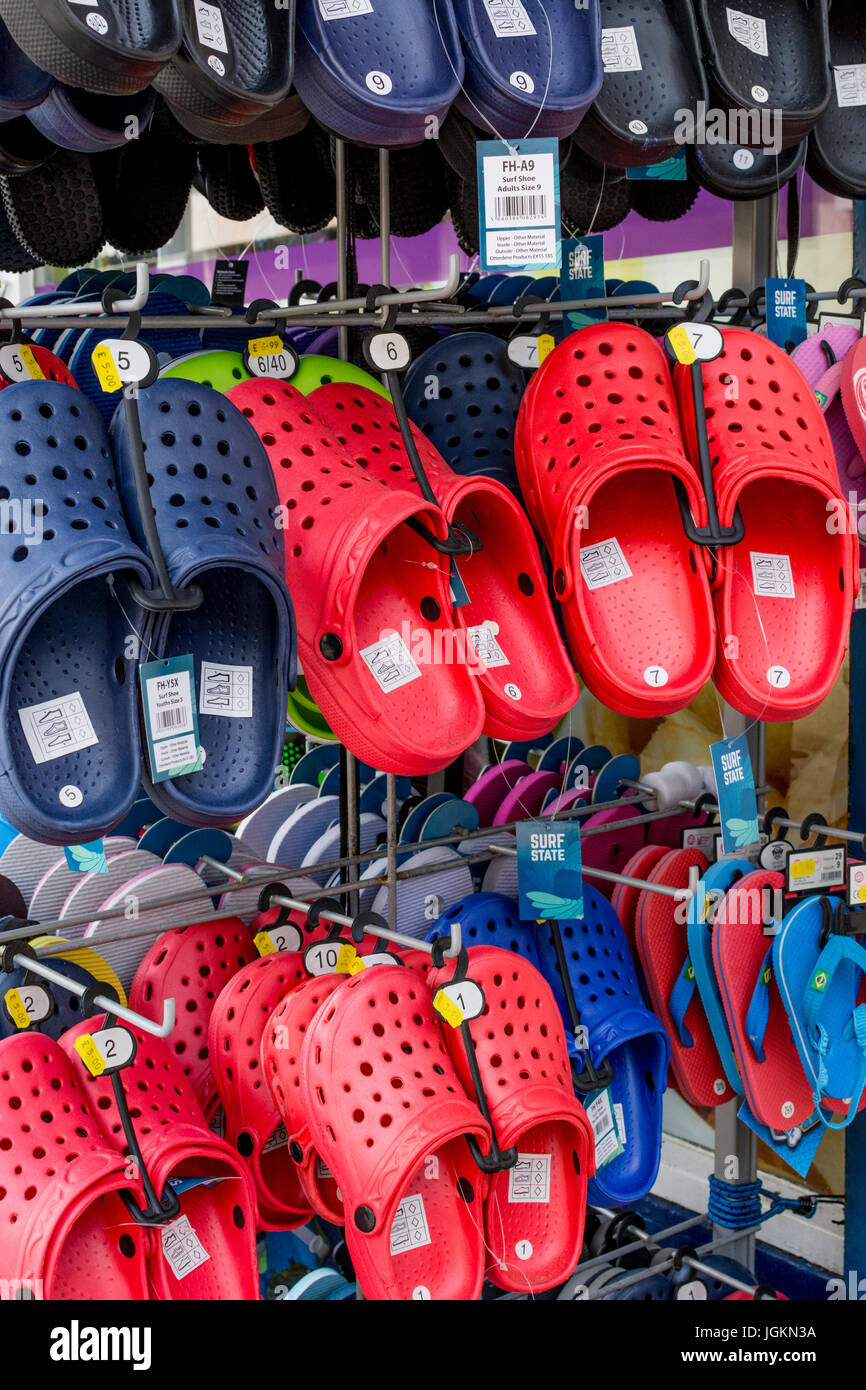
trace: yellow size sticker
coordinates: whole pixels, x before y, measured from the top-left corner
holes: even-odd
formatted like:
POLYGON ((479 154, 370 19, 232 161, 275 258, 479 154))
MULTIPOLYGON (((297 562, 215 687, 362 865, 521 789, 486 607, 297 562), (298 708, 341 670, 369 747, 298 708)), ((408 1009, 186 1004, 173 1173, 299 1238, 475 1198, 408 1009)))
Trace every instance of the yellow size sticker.
POLYGON ((356 950, 354 946, 348 943, 341 946, 338 956, 336 966, 336 972, 340 973, 353 974, 357 973, 357 967, 353 969, 354 963, 358 958, 356 950))
POLYGON ((812 858, 791 863, 791 879, 797 879, 807 877, 815 873, 817 867, 816 862, 812 858))
POLYGON ((9 1014, 18 1029, 30 1028, 30 1019, 18 989, 10 988, 5 994, 4 998, 9 1014))
POLYGON ((690 365, 698 360, 695 350, 686 328, 682 325, 677 325, 668 333, 668 339, 678 362, 684 365, 690 365))
POLYGON ((268 931, 260 931, 254 938, 254 943, 258 951, 260 957, 276 953, 276 948, 268 931))
POLYGON ((92 353, 92 362, 102 389, 106 393, 112 393, 122 389, 123 384, 118 372, 111 350, 105 344, 99 344, 92 353))
POLYGON ((463 1013, 457 1004, 443 990, 439 990, 433 997, 433 1007, 445 1020, 453 1028, 459 1028, 463 1021, 463 1013))
POLYGON ((95 1077, 102 1075, 105 1070, 106 1063, 90 1035, 84 1035, 75 1040, 74 1047, 90 1074, 95 1077))
POLYGON ((252 357, 265 356, 282 353, 284 349, 284 342, 280 336, 276 335, 270 337, 254 339, 248 342, 248 355, 252 357))
POLYGON ((24 364, 32 379, 39 380, 45 380, 44 374, 39 365, 32 348, 28 345, 24 344, 19 347, 18 354, 21 360, 24 364))
POLYGON ((553 335, 549 334, 541 334, 537 340, 537 347, 538 365, 540 366, 556 345, 553 335))

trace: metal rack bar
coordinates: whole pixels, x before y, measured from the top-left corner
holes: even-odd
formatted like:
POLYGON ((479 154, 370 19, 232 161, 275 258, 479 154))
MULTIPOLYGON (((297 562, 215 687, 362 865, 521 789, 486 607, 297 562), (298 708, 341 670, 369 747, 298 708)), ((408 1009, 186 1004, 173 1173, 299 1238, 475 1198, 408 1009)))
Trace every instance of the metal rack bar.
MULTIPOLYGON (((158 1023, 103 995, 96 995, 92 1001, 106 1013, 124 1020, 130 1025, 159 1038, 167 1038, 173 1029, 176 1015, 175 999, 164 999, 162 1023, 158 1023)), ((88 987, 50 968, 40 959, 25 955, 14 955, 11 962, 16 968, 30 972, 79 998, 84 996, 88 987)))

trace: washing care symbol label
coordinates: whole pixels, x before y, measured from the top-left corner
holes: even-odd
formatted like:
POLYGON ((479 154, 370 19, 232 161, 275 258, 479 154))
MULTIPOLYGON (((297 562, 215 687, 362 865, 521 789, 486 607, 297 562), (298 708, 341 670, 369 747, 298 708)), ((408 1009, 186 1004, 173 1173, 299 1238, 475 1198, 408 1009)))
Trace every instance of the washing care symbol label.
POLYGON ((186 1277, 202 1264, 211 1258, 185 1215, 161 1228, 161 1240, 162 1252, 177 1279, 182 1279, 186 1277))
POLYGON ((234 718, 251 718, 253 714, 253 668, 248 666, 235 666, 202 660, 200 684, 199 713, 234 718))
POLYGON ((393 1220, 390 1237, 390 1252, 392 1256, 422 1247, 431 1243, 431 1238, 427 1221, 423 1196, 419 1193, 404 1198, 397 1210, 393 1220))
POLYGON ((529 1154, 519 1153, 517 1164, 509 1170, 508 1203, 529 1203, 546 1204, 550 1202, 551 1155, 547 1154, 529 1154))
POLYGON ((33 759, 39 764, 80 751, 99 742, 80 692, 74 691, 67 695, 29 707, 19 708, 17 712, 33 759))

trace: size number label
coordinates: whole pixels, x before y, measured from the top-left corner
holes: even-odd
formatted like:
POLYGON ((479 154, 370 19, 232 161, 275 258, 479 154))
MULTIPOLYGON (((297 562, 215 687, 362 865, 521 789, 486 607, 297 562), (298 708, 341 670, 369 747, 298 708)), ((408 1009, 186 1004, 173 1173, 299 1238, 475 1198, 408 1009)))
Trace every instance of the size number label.
POLYGON ((411 362, 411 352, 406 338, 401 333, 377 333, 368 338, 365 343, 365 350, 369 361, 378 371, 403 371, 411 362))
POLYGON ((28 1028, 31 1024, 43 1021, 51 1015, 53 1008, 52 998, 48 990, 42 986, 23 986, 7 990, 4 996, 4 1000, 8 1014, 17 1027, 22 1030, 28 1028))
POLYGON ((298 365, 298 357, 293 348, 287 347, 279 334, 270 337, 250 340, 246 352, 246 362, 248 370, 256 377, 267 377, 279 379, 289 379, 296 373, 298 365))
POLYGON ((43 380, 44 376, 31 347, 26 344, 10 344, 0 349, 0 372, 11 383, 29 380, 43 380))
POLYGON ((286 952, 299 952, 302 947, 302 936, 300 931, 293 923, 287 923, 281 926, 276 926, 260 931, 253 939, 260 956, 286 952))
POLYGON ((103 393, 112 393, 121 389, 124 384, 141 383, 150 379, 155 374, 156 362, 146 344, 121 339, 109 339, 99 343, 90 356, 103 393))
POLYGON ((136 1047, 134 1037, 127 1029, 120 1027, 110 1027, 91 1034, 84 1034, 76 1040, 74 1046, 85 1066, 92 1076, 96 1077, 116 1071, 129 1064, 134 1059, 136 1047))
POLYGON ((433 1000, 433 1007, 451 1027, 457 1028, 464 1022, 478 1017, 484 1012, 485 998, 481 987, 473 981, 466 979, 442 987, 436 991, 433 1000))

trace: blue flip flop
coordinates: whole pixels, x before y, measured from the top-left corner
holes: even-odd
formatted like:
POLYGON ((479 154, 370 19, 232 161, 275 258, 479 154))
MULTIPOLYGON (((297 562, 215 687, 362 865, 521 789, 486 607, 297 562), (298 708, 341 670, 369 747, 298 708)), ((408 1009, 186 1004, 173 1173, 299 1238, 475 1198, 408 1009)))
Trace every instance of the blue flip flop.
POLYGON ((453 0, 466 58, 465 86, 455 100, 459 110, 476 124, 488 124, 500 135, 508 137, 545 136, 565 139, 575 130, 602 85, 600 0, 589 0, 577 7, 572 0, 524 0, 518 5, 479 5, 472 0, 453 0))
POLYGON ((857 1115, 866 1083, 866 1002, 858 1002, 866 968, 866 951, 855 939, 831 931, 835 901, 823 898, 808 897, 801 900, 784 918, 779 932, 773 940, 773 962, 777 983, 791 1026, 791 1031, 823 1123, 830 1129, 845 1129, 857 1115), (830 1109, 828 1098, 843 1103, 830 1109))
POLYGON ((318 0, 297 0, 295 85, 307 109, 329 130, 358 144, 389 146, 420 144, 429 133, 431 117, 441 121, 460 90, 464 69, 460 38, 450 0, 412 0, 374 0, 346 6, 321 5, 318 0))
MULTIPOLYGON (((287 693, 295 674, 296 638, 293 609, 286 585, 283 535, 273 522, 279 502, 266 452, 245 417, 222 396, 208 387, 179 380, 161 380, 139 394, 139 413, 158 532, 172 583, 181 588, 197 583, 205 595, 200 609, 151 618, 146 634, 147 649, 158 659, 192 654, 204 766, 200 771, 153 784, 146 768, 142 779, 146 792, 165 813, 193 826, 222 826, 244 817, 268 798, 282 754, 287 693), (210 685, 221 682, 228 687, 229 704, 224 714, 210 685)), ((143 541, 124 411, 120 408, 111 427, 121 493, 135 535, 143 541)))
MULTIPOLYGON (((631 1204, 645 1196, 655 1181, 661 1156, 662 1099, 665 1090, 670 1047, 667 1035, 658 1018, 645 1008, 624 930, 607 898, 583 884, 584 916, 581 920, 561 921, 560 928, 570 986, 582 1025, 588 1032, 589 1057, 598 1071, 608 1062, 613 1075, 608 1087, 610 1102, 624 1132, 624 1147, 620 1153, 598 1171, 589 1185, 589 1200, 597 1205, 618 1207, 631 1204)), ((540 968, 551 986, 567 1028, 569 1050, 578 1074, 585 1068, 585 1051, 574 1035, 551 930, 547 923, 538 923, 537 946, 540 968)))
POLYGON ((32 533, 22 510, 18 532, 4 534, 0 548, 2 607, 0 614, 0 690, 5 714, 0 731, 0 810, 19 831, 41 842, 65 845, 98 839, 126 815, 138 794, 140 751, 136 706, 137 664, 124 655, 129 632, 141 628, 143 619, 126 586, 125 570, 147 586, 152 582, 150 562, 127 530, 105 431, 98 413, 77 390, 55 381, 33 381, 9 387, 0 397, 0 449, 4 460, 2 498, 41 498, 41 515, 32 515, 32 533))
POLYGON ((684 974, 678 982, 671 999, 671 1014, 681 1025, 696 987, 728 1082, 737 1095, 744 1096, 745 1092, 739 1073, 712 957, 712 915, 727 890, 753 867, 749 861, 732 859, 711 864, 704 872, 697 894, 688 902, 687 939, 689 956, 684 974))

